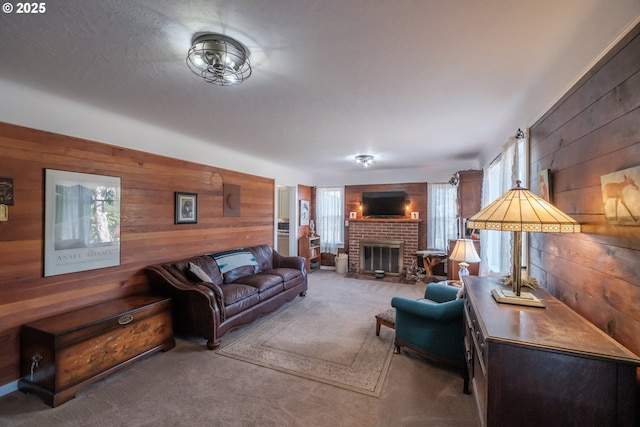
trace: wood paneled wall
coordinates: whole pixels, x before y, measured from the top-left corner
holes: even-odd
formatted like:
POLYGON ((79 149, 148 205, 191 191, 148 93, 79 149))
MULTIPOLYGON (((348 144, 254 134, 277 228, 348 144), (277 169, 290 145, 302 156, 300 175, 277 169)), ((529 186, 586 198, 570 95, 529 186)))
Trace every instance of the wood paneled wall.
POLYGON ((0 123, 0 177, 14 178, 15 206, 9 206, 9 221, 0 223, 0 361, 0 384, 6 384, 19 378, 19 327, 24 323, 73 309, 148 290, 143 268, 147 265, 230 248, 260 244, 274 245, 274 180, 51 133, 0 123), (121 205, 121 266, 43 278, 44 169, 56 169, 121 177, 122 198, 121 205), (198 192, 198 224, 174 224, 174 195, 175 191, 198 192), (241 186, 241 212, 239 217, 223 218, 223 182, 241 186))
MULTIPOLYGON (((409 218, 412 212, 419 212, 419 218, 420 220, 418 229, 419 237, 418 241, 419 249, 426 249, 427 235, 427 183, 402 183, 398 184, 359 185, 345 186, 345 219, 349 218, 350 212, 356 212, 359 219, 362 214, 360 207, 363 192, 388 191, 405 191, 410 202, 409 208, 406 213, 406 217, 409 218)), ((345 248, 349 248, 349 232, 345 226, 345 248)))
POLYGON ((532 233, 530 241, 531 274, 556 296, 630 350, 640 356, 640 226, 618 226, 607 224, 604 215, 600 176, 634 166, 640 166, 640 25, 629 34, 536 123, 531 127, 530 188, 539 194, 538 171, 551 169, 554 203, 581 223, 583 232, 579 234, 552 234, 532 233))

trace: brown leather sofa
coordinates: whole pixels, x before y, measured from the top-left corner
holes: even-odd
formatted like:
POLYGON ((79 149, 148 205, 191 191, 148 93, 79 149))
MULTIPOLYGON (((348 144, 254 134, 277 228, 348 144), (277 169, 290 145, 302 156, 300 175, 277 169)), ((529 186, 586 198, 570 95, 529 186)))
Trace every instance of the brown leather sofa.
POLYGON ((176 333, 191 336, 201 336, 207 339, 207 347, 212 350, 218 348, 221 343, 221 337, 233 327, 252 322, 261 315, 272 312, 297 296, 305 296, 308 284, 304 258, 296 256, 285 257, 266 244, 251 247, 203 255, 166 263, 149 266, 145 270, 153 293, 173 298, 174 328, 176 333))

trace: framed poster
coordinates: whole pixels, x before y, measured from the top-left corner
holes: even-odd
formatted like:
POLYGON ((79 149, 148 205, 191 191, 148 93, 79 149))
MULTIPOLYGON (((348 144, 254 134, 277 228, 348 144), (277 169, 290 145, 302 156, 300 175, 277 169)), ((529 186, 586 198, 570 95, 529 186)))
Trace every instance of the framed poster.
POLYGON ((300 203, 300 226, 309 225, 310 219, 310 210, 309 201, 307 200, 301 200, 300 203))
POLYGON ((175 224, 197 223, 197 193, 175 192, 175 218, 174 220, 175 224))
POLYGON ((45 174, 45 225, 44 248, 44 277, 120 265, 120 215, 121 179, 116 177, 46 169, 45 174))

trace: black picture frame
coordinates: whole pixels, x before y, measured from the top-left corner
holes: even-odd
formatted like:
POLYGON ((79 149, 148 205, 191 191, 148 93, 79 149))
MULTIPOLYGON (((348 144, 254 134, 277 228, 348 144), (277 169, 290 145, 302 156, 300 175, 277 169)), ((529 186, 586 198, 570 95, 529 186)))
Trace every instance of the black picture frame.
POLYGON ((198 193, 179 192, 175 192, 175 213, 174 224, 193 224, 197 223, 198 205, 198 193))

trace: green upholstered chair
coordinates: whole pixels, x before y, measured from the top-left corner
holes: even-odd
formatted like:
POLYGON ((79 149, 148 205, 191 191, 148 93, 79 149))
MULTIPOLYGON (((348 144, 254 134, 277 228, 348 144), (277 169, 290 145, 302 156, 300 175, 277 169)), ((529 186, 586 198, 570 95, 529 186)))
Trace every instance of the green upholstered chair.
POLYGON ((395 339, 396 353, 400 353, 401 347, 407 347, 432 360, 445 363, 461 369, 465 384, 464 391, 468 392, 467 376, 465 371, 463 314, 464 306, 464 298, 456 299, 459 288, 439 283, 430 283, 426 289, 424 299, 416 300, 399 296, 393 297, 391 304, 396 310, 395 339))

